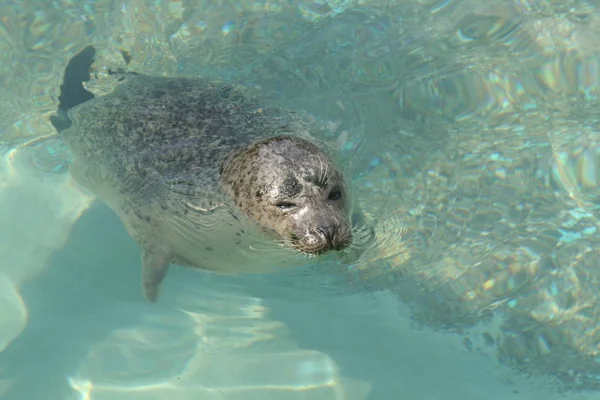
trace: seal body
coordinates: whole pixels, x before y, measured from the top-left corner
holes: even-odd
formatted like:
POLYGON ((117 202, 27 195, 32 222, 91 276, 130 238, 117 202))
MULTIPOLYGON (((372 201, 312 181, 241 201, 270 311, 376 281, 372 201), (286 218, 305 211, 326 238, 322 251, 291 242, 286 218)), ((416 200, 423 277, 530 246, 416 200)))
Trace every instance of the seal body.
POLYGON ((243 86, 208 82, 198 79, 155 77, 125 73, 122 84, 110 94, 91 99, 80 91, 70 90, 86 101, 75 106, 59 108, 63 123, 53 122, 74 155, 71 172, 75 180, 88 189, 117 213, 142 250, 143 286, 146 297, 153 301, 157 300, 159 285, 166 275, 169 264, 174 263, 221 272, 254 272, 306 263, 305 256, 345 250, 352 242, 352 211, 354 206, 344 176, 332 157, 311 135, 312 124, 290 111, 263 104, 251 90, 243 86))

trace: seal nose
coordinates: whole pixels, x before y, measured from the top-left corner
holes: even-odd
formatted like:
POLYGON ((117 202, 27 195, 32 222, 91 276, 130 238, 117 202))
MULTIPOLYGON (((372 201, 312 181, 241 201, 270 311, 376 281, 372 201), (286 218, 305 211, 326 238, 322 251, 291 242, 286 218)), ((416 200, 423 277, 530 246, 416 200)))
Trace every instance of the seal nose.
POLYGON ((336 224, 330 220, 329 222, 323 223, 316 227, 315 230, 317 232, 327 240, 327 244, 331 250, 334 246, 334 241, 337 228, 336 224))

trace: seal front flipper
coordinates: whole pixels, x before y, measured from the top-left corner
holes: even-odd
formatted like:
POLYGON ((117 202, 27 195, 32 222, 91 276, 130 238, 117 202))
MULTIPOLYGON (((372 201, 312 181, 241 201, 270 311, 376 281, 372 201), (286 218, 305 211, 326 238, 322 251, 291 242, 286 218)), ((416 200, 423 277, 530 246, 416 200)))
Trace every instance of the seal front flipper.
POLYGON ((151 302, 156 302, 158 298, 160 286, 167 274, 171 258, 167 252, 161 249, 145 249, 142 254, 142 283, 144 296, 151 302))

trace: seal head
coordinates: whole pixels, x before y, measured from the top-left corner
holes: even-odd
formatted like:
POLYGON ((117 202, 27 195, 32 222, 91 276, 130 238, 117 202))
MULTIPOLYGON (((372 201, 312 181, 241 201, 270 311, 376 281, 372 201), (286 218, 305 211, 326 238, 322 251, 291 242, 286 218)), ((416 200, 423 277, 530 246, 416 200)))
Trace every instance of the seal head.
POLYGON ((283 240, 283 244, 288 244, 305 254, 316 255, 333 250, 341 250, 349 246, 352 240, 352 231, 350 214, 351 204, 343 174, 328 155, 313 143, 295 136, 277 136, 257 141, 234 152, 223 163, 220 176, 222 187, 240 209, 264 227, 278 234, 283 240))

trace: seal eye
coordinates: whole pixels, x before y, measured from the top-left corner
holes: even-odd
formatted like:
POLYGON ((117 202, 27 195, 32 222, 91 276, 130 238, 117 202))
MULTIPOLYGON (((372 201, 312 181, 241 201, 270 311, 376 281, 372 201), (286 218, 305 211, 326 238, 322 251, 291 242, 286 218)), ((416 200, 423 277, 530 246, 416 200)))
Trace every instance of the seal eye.
POLYGON ((328 200, 331 201, 336 201, 341 199, 342 197, 342 191, 339 189, 334 189, 329 193, 328 200))
POLYGON ((296 204, 288 202, 283 201, 276 204, 276 208, 277 207, 282 210, 289 210, 297 206, 296 205, 296 204))

